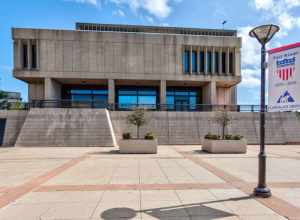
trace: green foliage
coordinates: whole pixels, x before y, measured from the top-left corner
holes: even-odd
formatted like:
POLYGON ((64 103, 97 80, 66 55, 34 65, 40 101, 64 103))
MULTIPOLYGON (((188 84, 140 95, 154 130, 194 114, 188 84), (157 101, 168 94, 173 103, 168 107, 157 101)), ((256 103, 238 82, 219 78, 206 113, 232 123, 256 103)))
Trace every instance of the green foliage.
POLYGON ((205 139, 212 140, 220 140, 220 136, 215 134, 207 133, 209 134, 205 135, 205 139))
POLYGON ((126 140, 132 139, 131 133, 127 132, 128 133, 123 133, 123 139, 126 140))
POLYGON ((223 137, 225 138, 220 139, 222 138, 218 135, 209 133, 205 136, 205 139, 214 140, 239 140, 243 139, 243 136, 239 135, 232 135, 228 134, 223 137))
POLYGON ((153 133, 149 132, 151 133, 147 133, 144 138, 147 140, 154 140, 156 137, 153 133))
POLYGON ((0 99, 8 98, 7 97, 7 93, 3 91, 0 91, 0 99))
POLYGON ((14 103, 12 103, 10 104, 9 109, 10 110, 21 110, 25 109, 25 107, 23 103, 19 101, 18 101, 14 103))
POLYGON ((127 122, 137 127, 137 138, 139 138, 140 128, 142 126, 146 124, 147 122, 146 118, 145 117, 145 112, 146 110, 142 108, 137 108, 131 113, 133 114, 128 115, 127 120, 127 122))

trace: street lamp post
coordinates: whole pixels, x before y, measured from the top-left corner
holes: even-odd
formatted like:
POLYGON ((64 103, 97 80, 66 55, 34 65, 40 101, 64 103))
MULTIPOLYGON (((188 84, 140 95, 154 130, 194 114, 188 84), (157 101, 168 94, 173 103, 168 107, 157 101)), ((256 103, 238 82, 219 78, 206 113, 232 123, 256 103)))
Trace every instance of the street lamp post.
POLYGON ((265 140, 265 113, 266 109, 265 102, 265 85, 266 55, 266 45, 279 30, 280 29, 278 26, 270 24, 271 25, 265 25, 259 26, 251 30, 249 34, 251 38, 252 37, 257 39, 261 45, 261 101, 260 106, 261 104, 260 111, 260 152, 258 156, 259 160, 258 169, 259 173, 258 178, 258 184, 254 191, 254 195, 260 197, 267 198, 271 196, 271 190, 267 187, 266 180, 266 163, 265 140))

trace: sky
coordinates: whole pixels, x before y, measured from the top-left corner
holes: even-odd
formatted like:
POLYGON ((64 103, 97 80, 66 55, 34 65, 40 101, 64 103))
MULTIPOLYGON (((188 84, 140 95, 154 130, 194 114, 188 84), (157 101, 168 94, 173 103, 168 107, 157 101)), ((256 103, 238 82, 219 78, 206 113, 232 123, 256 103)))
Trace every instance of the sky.
POLYGON ((300 41, 300 0, 187 0, 25 0, 1 1, 0 12, 0 89, 4 90, 21 92, 23 100, 27 100, 27 84, 12 77, 13 60, 11 32, 12 27, 67 29, 75 29, 75 22, 78 22, 149 25, 206 28, 222 28, 222 21, 227 20, 225 28, 238 30, 238 35, 243 38, 242 59, 242 81, 238 87, 238 104, 258 104, 260 100, 259 96, 260 92, 260 46, 255 39, 248 38, 248 32, 254 27, 262 24, 271 23, 279 25, 281 29, 269 44, 267 48, 272 48, 300 41))

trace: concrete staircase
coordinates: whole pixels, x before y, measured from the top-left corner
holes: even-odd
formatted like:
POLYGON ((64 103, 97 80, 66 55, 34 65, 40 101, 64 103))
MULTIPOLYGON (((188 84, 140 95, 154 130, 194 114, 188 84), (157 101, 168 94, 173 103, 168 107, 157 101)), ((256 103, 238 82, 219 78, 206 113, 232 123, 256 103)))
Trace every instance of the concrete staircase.
POLYGON ((21 130, 15 145, 17 146, 40 147, 85 147, 108 146, 114 146, 114 134, 110 124, 110 119, 108 111, 103 109, 41 109, 35 108, 37 109, 31 109, 21 130))

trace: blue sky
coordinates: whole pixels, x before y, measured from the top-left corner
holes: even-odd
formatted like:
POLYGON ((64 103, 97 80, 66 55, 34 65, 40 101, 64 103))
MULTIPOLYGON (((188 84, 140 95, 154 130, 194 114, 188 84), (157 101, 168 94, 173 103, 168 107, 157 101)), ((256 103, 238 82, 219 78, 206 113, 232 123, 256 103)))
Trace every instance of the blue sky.
POLYGON ((280 33, 274 38, 269 47, 275 47, 299 41, 300 31, 300 0, 212 0, 208 1, 200 0, 27 0, 25 1, 15 0, 1 2, 0 15, 0 89, 21 92, 24 100, 27 100, 27 88, 26 84, 12 77, 12 50, 11 27, 55 28, 56 29, 74 29, 75 22, 87 22, 155 25, 176 26, 210 28, 222 28, 222 21, 227 20, 226 28, 239 30, 239 35, 243 38, 242 61, 242 72, 243 80, 238 89, 238 104, 257 104, 259 101, 259 46, 257 42, 247 36, 250 29, 255 26, 266 23, 274 23, 280 25, 281 29, 280 33))

